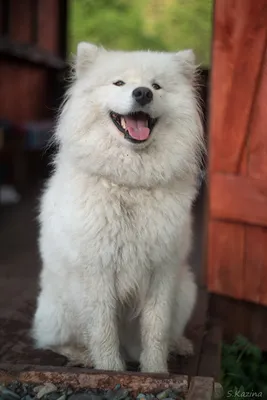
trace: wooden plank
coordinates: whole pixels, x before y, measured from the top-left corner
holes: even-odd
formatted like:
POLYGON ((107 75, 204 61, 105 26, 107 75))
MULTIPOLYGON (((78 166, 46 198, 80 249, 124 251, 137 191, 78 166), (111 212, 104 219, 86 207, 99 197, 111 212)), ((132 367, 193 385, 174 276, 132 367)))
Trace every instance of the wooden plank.
MULTIPOLYGON (((267 343, 266 339, 267 325, 267 307, 261 304, 257 304, 249 302, 242 301, 243 312, 246 320, 247 336, 251 341, 253 343, 257 345, 265 352, 267 352, 267 343), (248 314, 247 309, 250 309, 248 314)), ((244 332, 244 336, 246 336, 246 332, 244 332)), ((265 287, 265 293, 266 291, 266 285, 265 287)))
MULTIPOLYGON (((213 105, 211 119, 215 118, 216 114, 213 116, 214 111, 219 105, 221 101, 226 101, 221 128, 218 133, 218 120, 213 122, 211 135, 216 138, 211 147, 212 151, 211 158, 211 168, 213 171, 228 172, 234 172, 238 171, 242 156, 244 146, 247 136, 247 132, 253 100, 265 47, 267 10, 265 0, 260 0, 256 2, 252 1, 242 1, 247 15, 239 16, 233 23, 239 33, 234 42, 235 49, 231 66, 232 70, 232 77, 230 89, 223 100, 214 94, 212 101, 213 105)), ((225 39, 226 26, 217 25, 217 29, 222 31, 217 35, 221 45, 225 39)), ((218 58, 217 66, 221 56, 221 50, 219 46, 215 50, 214 58, 218 58)), ((227 29, 235 29, 230 25, 232 21, 227 21, 228 25, 227 29)), ((214 80, 219 79, 215 75, 216 69, 215 65, 214 80)), ((223 3, 226 0, 216 0, 223 3)), ((223 86, 223 81, 219 83, 223 86)))
POLYGON ((202 208, 202 215, 203 213, 202 220, 202 238, 203 236, 202 245, 202 252, 201 265, 202 273, 199 279, 200 283, 201 284, 206 286, 207 278, 207 271, 208 249, 208 227, 209 205, 209 195, 208 190, 206 185, 205 183, 203 190, 204 191, 203 198, 203 202, 204 204, 202 208))
POLYGON ((10 18, 11 25, 10 26, 10 31, 8 36, 12 41, 30 44, 31 40, 31 6, 32 8, 31 0, 15 1, 11 1, 10 18))
POLYGON ((66 384, 74 389, 103 389, 105 390, 113 388, 118 383, 123 387, 129 389, 132 393, 134 397, 139 393, 153 393, 171 388, 178 391, 182 395, 186 393, 188 388, 188 377, 166 374, 160 374, 136 373, 112 371, 72 368, 51 367, 51 366, 42 367, 27 365, 4 365, 0 364, 0 379, 1 383, 7 384, 16 380, 25 383, 43 384, 49 382, 59 385, 60 384, 65 386, 66 384))
POLYGON ((248 166, 249 154, 248 144, 250 140, 250 137, 249 137, 243 151, 241 160, 239 168, 238 174, 245 176, 247 175, 248 166))
POLYGON ((242 225, 216 221, 209 221, 209 237, 208 260, 208 290, 215 293, 232 296, 232 297, 241 299, 243 296, 243 280, 240 278, 243 277, 244 249, 244 228, 242 225))
POLYGON ((266 289, 267 285, 267 229, 260 227, 254 227, 248 226, 246 229, 246 241, 244 280, 244 299, 265 305, 267 305, 267 293, 266 289))
POLYGON ((247 177, 221 174, 219 173, 214 173, 210 179, 210 214, 212 218, 238 222, 242 222, 256 225, 267 226, 267 180, 254 179, 249 177, 247 177))
POLYGON ((220 320, 221 325, 225 341, 229 340, 231 341, 235 339, 237 334, 244 334, 248 335, 249 324, 251 323, 251 302, 245 311, 244 305, 246 302, 231 298, 227 296, 223 296, 215 294, 211 294, 209 300, 209 314, 211 318, 215 318, 220 320))
POLYGON ((247 175, 256 179, 267 179, 267 165, 265 161, 267 150, 267 137, 266 133, 267 113, 266 101, 267 85, 267 54, 266 45, 265 43, 264 57, 258 82, 258 86, 255 95, 248 135, 247 142, 242 155, 241 166, 240 164, 239 172, 243 175, 247 175))
POLYGON ((34 64, 41 65, 58 70, 63 70, 67 64, 63 60, 56 56, 45 50, 39 49, 37 47, 27 44, 20 43, 14 42, 4 38, 0 38, 0 53, 2 57, 7 56, 30 62, 34 64))
POLYGON ((28 65, 22 65, 18 63, 12 63, 2 60, 0 67, 0 76, 5 76, 5 79, 2 79, 1 84, 1 97, 6 99, 1 104, 1 113, 8 119, 15 123, 22 123, 31 120, 35 120, 49 117, 52 113, 43 105, 47 105, 46 97, 47 91, 47 74, 45 70, 40 68, 33 68, 28 65), (10 85, 10 82, 16 82, 16 85, 10 85), (18 101, 23 97, 23 103, 18 101))
POLYGON ((248 126, 250 119, 251 108, 253 104, 254 94, 257 87, 257 82, 260 71, 262 59, 264 53, 266 37, 266 4, 265 0, 261 0, 256 3, 252 1, 249 2, 250 6, 246 16, 246 20, 238 47, 234 68, 231 92, 230 92, 225 112, 225 116, 223 128, 223 135, 221 139, 220 157, 216 158, 218 163, 217 166, 218 170, 228 172, 237 172, 239 167, 245 142, 247 137, 248 130, 248 126))
POLYGON ((205 223, 207 215, 207 192, 205 182, 203 182, 202 186, 199 192, 197 200, 193 206, 193 233, 194 231, 193 240, 193 250, 190 255, 189 262, 194 272, 197 284, 201 286, 205 285, 206 280, 205 277, 204 262, 206 255, 205 253, 206 249, 206 238, 207 240, 206 229, 207 227, 205 223))
POLYGON ((210 149, 209 154, 210 156, 209 169, 212 170, 216 167, 216 158, 221 156, 219 150, 223 134, 222 129, 227 101, 232 83, 232 78, 234 59, 234 54, 236 50, 236 42, 238 38, 238 33, 236 21, 242 22, 245 18, 239 18, 242 12, 246 11, 247 1, 244 8, 244 2, 239 0, 234 1, 230 0, 215 0, 213 28, 214 27, 212 58, 211 83, 210 120, 209 145, 210 149))
POLYGON ((266 294, 267 281, 267 228, 248 226, 246 227, 245 242, 244 275, 244 299, 258 303, 267 305, 267 292, 266 294))
POLYGON ((199 365, 197 375, 205 377, 211 377, 218 381, 219 381, 221 372, 221 354, 222 332, 221 327, 218 321, 211 320, 207 322, 207 330, 203 340, 199 365))
POLYGON ((38 23, 39 28, 38 45, 39 47, 48 51, 55 55, 59 55, 60 51, 59 46, 59 29, 60 13, 59 6, 60 2, 53 0, 46 0, 40 2, 39 6, 38 23), (47 29, 47 21, 49 21, 49 29, 47 29))
POLYGON ((263 351, 267 352, 267 343, 266 339, 267 325, 267 307, 250 302, 237 300, 226 296, 211 294, 209 302, 209 313, 212 318, 220 319, 221 326, 223 331, 224 339, 231 342, 235 339, 238 334, 244 335, 246 337, 253 343, 259 346, 263 351))
POLYGON ((69 4, 69 0, 59 0, 59 21, 57 30, 58 30, 59 55, 62 59, 67 59, 68 47, 68 41, 69 35, 68 31, 69 15, 70 9, 69 4))
POLYGON ((267 50, 265 47, 265 58, 263 63, 260 83, 258 88, 258 92, 255 101, 252 118, 250 131, 249 152, 248 171, 248 175, 253 178, 258 179, 267 180, 267 164, 266 160, 267 150, 267 105, 266 101, 267 95, 267 50))
POLYGON ((192 378, 190 384, 188 393, 186 397, 186 400, 213 400, 214 388, 214 382, 213 378, 203 377, 198 376, 192 378))

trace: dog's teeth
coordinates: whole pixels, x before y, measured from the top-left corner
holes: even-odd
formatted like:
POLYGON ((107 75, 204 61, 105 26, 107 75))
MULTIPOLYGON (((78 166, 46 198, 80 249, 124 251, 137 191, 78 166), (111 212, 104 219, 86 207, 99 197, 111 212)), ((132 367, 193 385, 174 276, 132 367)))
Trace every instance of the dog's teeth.
POLYGON ((126 129, 126 124, 124 119, 122 116, 121 121, 121 126, 124 128, 122 129, 126 129))

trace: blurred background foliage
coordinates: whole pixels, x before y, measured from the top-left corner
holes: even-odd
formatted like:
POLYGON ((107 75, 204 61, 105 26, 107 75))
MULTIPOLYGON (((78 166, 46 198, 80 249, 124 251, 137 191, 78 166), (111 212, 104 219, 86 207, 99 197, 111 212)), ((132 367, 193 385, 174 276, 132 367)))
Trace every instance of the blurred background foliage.
POLYGON ((69 41, 69 53, 75 53, 78 41, 90 41, 108 48, 126 50, 143 49, 173 51, 188 48, 194 49, 197 56, 197 61, 204 66, 209 66, 212 29, 212 14, 213 0, 70 0, 69 41))

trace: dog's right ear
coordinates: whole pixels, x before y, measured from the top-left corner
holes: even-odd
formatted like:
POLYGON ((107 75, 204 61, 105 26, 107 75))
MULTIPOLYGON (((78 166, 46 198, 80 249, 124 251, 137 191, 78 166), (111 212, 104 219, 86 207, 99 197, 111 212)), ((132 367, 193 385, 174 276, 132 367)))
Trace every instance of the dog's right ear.
POLYGON ((79 79, 83 74, 88 68, 96 59, 100 48, 93 44, 85 42, 80 42, 78 45, 77 49, 76 64, 75 68, 76 70, 76 75, 79 79))
POLYGON ((175 54, 175 60, 179 62, 178 63, 182 73, 183 73, 185 77, 192 81, 197 68, 196 63, 196 58, 194 53, 193 50, 189 49, 188 50, 184 50, 180 51, 175 54))

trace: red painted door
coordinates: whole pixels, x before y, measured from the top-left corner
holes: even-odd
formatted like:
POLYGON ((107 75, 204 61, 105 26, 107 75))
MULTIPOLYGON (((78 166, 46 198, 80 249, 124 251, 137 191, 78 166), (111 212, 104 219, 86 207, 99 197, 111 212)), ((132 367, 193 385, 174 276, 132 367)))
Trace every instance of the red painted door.
POLYGON ((211 110, 209 140, 209 200, 207 285, 210 292, 267 305, 267 51, 266 47, 267 27, 267 0, 215 0, 211 90, 211 110))

